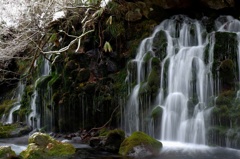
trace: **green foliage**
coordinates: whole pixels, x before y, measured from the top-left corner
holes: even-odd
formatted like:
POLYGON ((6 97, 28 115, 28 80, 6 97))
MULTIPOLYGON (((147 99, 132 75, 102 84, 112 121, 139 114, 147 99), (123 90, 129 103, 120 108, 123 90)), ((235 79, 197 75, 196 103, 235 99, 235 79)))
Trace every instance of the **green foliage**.
POLYGON ((108 32, 115 38, 116 38, 121 35, 123 35, 125 32, 124 24, 123 21, 120 21, 118 22, 114 20, 109 20, 108 18, 107 23, 106 31, 108 32))
POLYGON ((108 129, 104 127, 105 128, 100 129, 99 132, 99 136, 107 136, 109 132, 109 129, 108 129))

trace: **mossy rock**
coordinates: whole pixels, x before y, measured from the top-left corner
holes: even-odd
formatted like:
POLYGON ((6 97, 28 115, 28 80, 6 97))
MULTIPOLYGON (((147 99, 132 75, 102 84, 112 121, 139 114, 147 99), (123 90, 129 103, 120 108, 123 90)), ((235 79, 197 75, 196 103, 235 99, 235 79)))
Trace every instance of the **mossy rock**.
POLYGON ((10 146, 0 146, 0 159, 10 159, 16 157, 16 153, 12 150, 10 146))
POLYGON ((106 141, 104 145, 106 151, 107 150, 108 152, 112 152, 117 153, 119 150, 121 143, 124 141, 125 137, 125 132, 123 130, 119 129, 113 129, 115 130, 110 130, 108 134, 107 135, 106 141))
POLYGON ((4 125, 0 123, 0 131, 1 129, 0 134, 0 138, 7 138, 11 137, 11 132, 17 129, 18 125, 16 124, 14 124, 4 125))
POLYGON ((216 104, 217 106, 226 105, 231 106, 233 104, 235 97, 236 92, 233 90, 228 90, 221 92, 217 98, 216 100, 216 104))
POLYGON ((67 143, 61 143, 61 142, 54 139, 48 135, 43 133, 37 132, 33 134, 32 134, 29 139, 29 144, 26 150, 22 151, 20 154, 20 156, 24 159, 37 159, 54 158, 66 156, 70 156, 74 154, 76 150, 71 144, 67 143))
POLYGON ((143 152, 149 152, 143 155, 151 156, 155 156, 159 154, 160 150, 162 147, 162 143, 159 141, 153 138, 142 132, 138 131, 139 132, 134 132, 131 136, 125 139, 122 143, 119 150, 119 154, 123 155, 124 156, 128 156, 128 155, 136 157, 140 155, 135 153, 142 153, 140 152, 136 152, 136 150, 134 149, 141 147, 142 150, 143 148, 143 152))
POLYGON ((167 46, 168 44, 166 34, 165 32, 161 30, 161 31, 158 32, 153 39, 153 43, 152 48, 153 46, 153 51, 155 52, 156 56, 160 58, 160 59, 164 59, 166 56, 167 46))
POLYGON ((154 119, 159 118, 161 118, 163 112, 163 108, 159 106, 155 106, 157 107, 154 107, 151 113, 151 117, 154 119))

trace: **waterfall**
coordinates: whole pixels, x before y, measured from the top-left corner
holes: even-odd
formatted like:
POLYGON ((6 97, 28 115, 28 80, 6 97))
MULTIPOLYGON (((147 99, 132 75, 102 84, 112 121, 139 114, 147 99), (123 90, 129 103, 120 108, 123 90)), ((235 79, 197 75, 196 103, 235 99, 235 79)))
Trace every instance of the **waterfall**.
MULTIPOLYGON (((14 104, 12 108, 10 109, 7 119, 3 119, 3 122, 9 124, 10 124, 14 123, 13 114, 16 111, 20 109, 21 103, 20 105, 22 95, 25 87, 24 83, 21 80, 18 84, 18 85, 16 93, 13 98, 17 98, 17 100, 14 104)), ((5 118, 6 115, 4 113, 3 117, 5 118)))
MULTIPOLYGON (((239 45, 240 26, 240 22, 229 16, 220 17, 215 22, 216 29, 209 34, 201 21, 192 19, 182 15, 178 15, 166 20, 159 24, 155 29, 152 35, 142 41, 139 47, 135 58, 128 63, 128 75, 126 79, 129 86, 129 98, 124 111, 123 127, 127 132, 131 133, 135 131, 144 131, 162 140, 183 142, 199 144, 207 144, 206 134, 209 124, 209 120, 214 104, 215 97, 222 91, 221 81, 219 71, 212 72, 212 70, 217 70, 214 58, 221 55, 214 55, 215 43, 215 36, 216 32, 232 32, 237 34, 239 45), (158 92, 154 100, 146 102, 146 96, 142 95, 143 90, 149 94, 150 77, 153 71, 158 72, 159 84, 158 92), (153 123, 153 120, 150 121, 152 108, 153 109, 158 107, 162 111, 161 118, 157 123, 153 123), (156 68, 156 57, 160 63, 156 68), (146 61, 146 56, 150 56, 150 60, 146 61)), ((235 50, 229 47, 230 52, 235 50)), ((238 44, 238 51, 240 47, 238 44)))
MULTIPOLYGON (((46 105, 46 99, 40 101, 40 93, 38 87, 37 89, 37 84, 46 77, 50 74, 50 61, 44 58, 43 61, 43 63, 41 67, 39 77, 35 82, 35 87, 34 92, 31 98, 31 112, 28 116, 28 125, 32 126, 34 130, 35 129, 40 129, 41 127, 41 125, 48 126, 52 126, 52 122, 53 118, 52 114, 50 115, 46 115, 46 106, 45 104, 41 110, 40 106, 40 102, 44 102, 46 105), (47 125, 46 123, 47 121, 47 125)), ((46 90, 51 88, 49 88, 43 88, 46 89, 43 93, 48 95, 50 93, 46 90)))

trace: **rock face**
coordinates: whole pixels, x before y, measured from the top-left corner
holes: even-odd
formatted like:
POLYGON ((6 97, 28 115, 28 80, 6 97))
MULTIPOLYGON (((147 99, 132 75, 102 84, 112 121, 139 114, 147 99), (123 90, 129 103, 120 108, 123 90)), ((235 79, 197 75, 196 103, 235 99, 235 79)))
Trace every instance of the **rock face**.
POLYGON ((75 153, 75 149, 71 144, 67 143, 63 143, 56 140, 49 136, 49 135, 38 132, 37 132, 33 134, 32 134, 29 139, 29 144, 27 148, 27 149, 20 153, 20 156, 24 159, 28 159, 35 158, 33 159, 52 158, 72 155, 75 153))
POLYGON ((16 156, 15 152, 12 150, 10 146, 1 146, 0 149, 0 158, 3 159, 9 159, 16 156))
POLYGON ((162 147, 162 143, 153 138, 142 132, 134 132, 131 136, 125 139, 122 143, 119 150, 119 154, 126 156, 133 156, 138 158, 142 158, 150 156, 155 156, 159 154, 160 150, 162 147))
POLYGON ((234 7, 235 5, 235 1, 233 0, 202 0, 200 1, 202 5, 206 6, 208 8, 215 9, 217 10, 230 7, 234 7))

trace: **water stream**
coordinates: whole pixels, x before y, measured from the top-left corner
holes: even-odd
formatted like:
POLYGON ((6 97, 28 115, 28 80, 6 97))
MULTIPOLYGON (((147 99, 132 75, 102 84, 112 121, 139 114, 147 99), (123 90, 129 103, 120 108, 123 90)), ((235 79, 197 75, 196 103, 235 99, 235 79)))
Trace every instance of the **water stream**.
MULTIPOLYGON (((142 41, 139 47, 135 58, 129 62, 127 81, 129 86, 129 98, 124 111, 123 127, 127 132, 131 133, 135 131, 143 131, 163 141, 171 141, 204 145, 208 144, 207 129, 210 123, 211 111, 214 107, 214 101, 222 89, 221 81, 219 77, 219 72, 212 72, 214 66, 214 49, 216 40, 215 37, 217 32, 230 32, 237 35, 238 44, 236 51, 227 40, 225 46, 228 53, 236 52, 238 59, 231 58, 237 62, 240 69, 239 61, 240 36, 240 22, 229 16, 222 16, 215 20, 215 31, 208 33, 201 21, 189 18, 183 15, 178 15, 164 21, 156 27, 152 35, 142 41), (151 77, 154 72, 159 78, 159 86, 157 96, 151 97, 156 99, 149 102, 143 92, 144 89, 148 89, 151 81, 151 77), (160 120, 154 122, 150 120, 152 111, 156 106, 160 108, 162 112, 160 120), (145 59, 150 56, 150 61, 145 59), (158 65, 156 68, 156 61, 158 61, 158 65)), ((223 59, 230 55, 221 55, 223 59)), ((239 76, 239 71, 235 73, 239 76)))
POLYGON ((2 123, 11 124, 15 122, 13 117, 13 113, 18 110, 20 109, 21 104, 20 104, 23 93, 25 86, 23 82, 21 80, 18 84, 17 90, 13 97, 13 99, 16 98, 17 100, 14 104, 10 110, 7 117, 6 114, 4 114, 2 119, 2 123))

